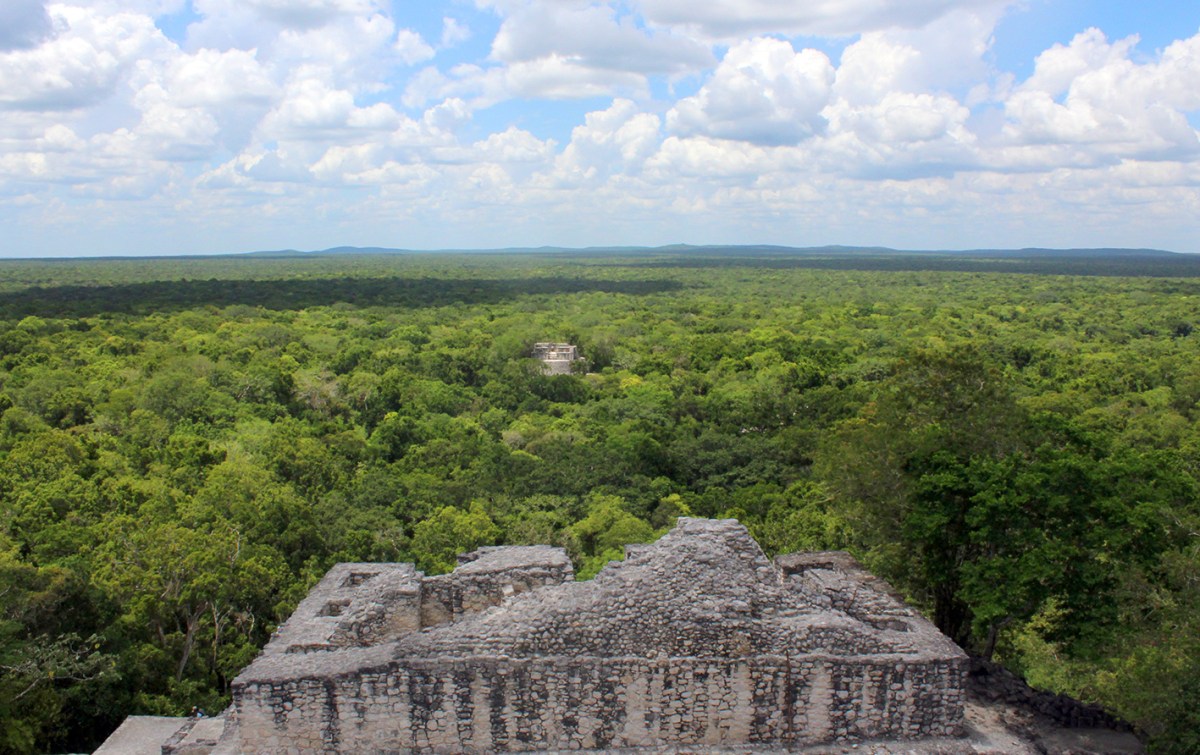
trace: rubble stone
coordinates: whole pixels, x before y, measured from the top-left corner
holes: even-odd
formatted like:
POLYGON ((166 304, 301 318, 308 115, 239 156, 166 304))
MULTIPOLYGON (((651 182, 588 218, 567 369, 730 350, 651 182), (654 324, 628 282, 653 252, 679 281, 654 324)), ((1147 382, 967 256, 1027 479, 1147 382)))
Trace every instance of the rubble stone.
POLYGON ((951 737, 962 733, 967 656, 844 554, 807 554, 770 561, 736 520, 683 519, 655 544, 633 548, 624 562, 610 564, 592 581, 575 583, 565 552, 552 548, 489 548, 467 555, 453 574, 426 578, 408 564, 341 564, 332 569, 263 652, 233 683, 234 702, 217 752, 466 752, 616 750, 742 747, 772 749, 886 738, 951 737))
POLYGON ((453 573, 427 577, 409 564, 338 563, 314 588, 259 656, 233 683, 233 705, 218 718, 198 719, 154 720, 154 729, 133 718, 100 751, 233 755, 237 753, 404 753, 579 752, 706 753, 831 752, 926 753, 1033 752, 1004 744, 966 724, 968 659, 962 651, 844 552, 790 554, 771 561, 737 521, 682 518, 658 543, 628 547, 625 561, 611 563, 592 581, 575 582, 570 560, 561 548, 526 546, 484 548, 461 557, 453 573))

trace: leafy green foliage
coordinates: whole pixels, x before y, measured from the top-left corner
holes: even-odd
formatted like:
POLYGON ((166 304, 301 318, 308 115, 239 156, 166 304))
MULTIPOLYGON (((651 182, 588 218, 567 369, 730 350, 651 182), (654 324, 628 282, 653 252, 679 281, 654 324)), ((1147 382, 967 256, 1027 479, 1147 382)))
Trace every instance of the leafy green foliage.
POLYGON ((451 506, 442 507, 415 526, 411 547, 417 553, 417 565, 428 573, 442 573, 451 571, 457 563, 456 555, 474 550, 481 546, 494 544, 500 532, 480 502, 474 502, 466 512, 451 506))
MULTIPOLYGON (((449 570, 460 552, 493 543, 553 543, 567 547, 586 578, 633 543, 652 540, 680 515, 737 516, 769 551, 847 548, 912 596, 945 630, 976 651, 992 652, 1039 683, 1107 704, 1137 723, 1163 752, 1187 752, 1196 727, 1200 585, 1200 368, 1193 279, 1011 275, 997 271, 1131 274, 1130 260, 1108 259, 1092 270, 1075 260, 722 257, 701 254, 650 259, 584 256, 420 256, 5 263, 0 306, 0 751, 89 750, 128 713, 176 714, 225 704, 230 682, 332 562, 351 560, 411 560, 430 573, 449 570), (589 373, 548 377, 528 355, 538 340, 574 341, 591 364, 589 373)), ((1165 263, 1144 272, 1193 274, 1165 263)))

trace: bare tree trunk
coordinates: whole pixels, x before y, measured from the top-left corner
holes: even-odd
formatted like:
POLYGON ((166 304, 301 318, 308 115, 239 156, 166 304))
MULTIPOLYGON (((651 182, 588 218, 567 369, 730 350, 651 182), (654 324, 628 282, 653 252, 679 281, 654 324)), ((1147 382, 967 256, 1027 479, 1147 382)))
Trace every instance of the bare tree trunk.
POLYGON ((198 629, 199 621, 202 614, 207 610, 207 606, 202 606, 187 616, 187 618, 183 652, 177 668, 176 681, 181 681, 194 646, 196 633, 198 629))
POLYGON ((990 661, 992 660, 1000 632, 1003 628, 1012 622, 1012 617, 1007 617, 998 622, 992 622, 989 628, 988 633, 982 655, 985 660, 990 661))

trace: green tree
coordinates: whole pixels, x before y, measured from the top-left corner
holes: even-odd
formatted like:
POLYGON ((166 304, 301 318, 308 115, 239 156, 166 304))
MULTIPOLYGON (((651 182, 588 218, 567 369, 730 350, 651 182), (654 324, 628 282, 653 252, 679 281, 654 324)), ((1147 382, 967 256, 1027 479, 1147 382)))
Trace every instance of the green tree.
POLYGON ((469 552, 485 545, 494 544, 500 534, 500 530, 486 511, 482 501, 474 501, 467 511, 451 506, 444 506, 415 526, 411 546, 418 566, 427 573, 434 574, 451 571, 457 563, 457 556, 461 553, 469 552))

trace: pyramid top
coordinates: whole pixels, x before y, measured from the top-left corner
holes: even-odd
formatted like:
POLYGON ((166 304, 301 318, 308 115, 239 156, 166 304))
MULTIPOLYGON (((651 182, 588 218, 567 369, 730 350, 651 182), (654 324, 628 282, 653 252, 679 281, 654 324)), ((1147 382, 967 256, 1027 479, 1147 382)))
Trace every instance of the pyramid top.
MULTIPOLYGON (((455 572, 429 577, 404 564, 341 564, 330 571, 258 658, 232 684, 234 703, 212 755, 270 751, 325 752, 430 751, 471 753, 584 750, 744 747, 746 752, 840 741, 958 735, 962 729, 967 661, 964 653, 843 552, 795 554, 770 561, 744 526, 733 520, 683 519, 656 543, 629 547, 624 562, 610 564, 592 581, 576 582, 565 551, 545 546, 486 548, 463 556, 455 572)), ((174 739, 188 746, 212 739, 211 731, 184 724, 174 739)))
MULTIPOLYGON (((654 543, 628 547, 626 560, 608 564, 592 581, 575 582, 564 551, 546 546, 488 548, 463 556, 453 574, 425 578, 406 565, 373 565, 380 574, 358 588, 362 595, 348 595, 345 617, 338 617, 339 633, 329 634, 330 596, 322 585, 280 632, 279 639, 308 639, 314 632, 330 638, 322 642, 294 643, 281 652, 276 642, 241 674, 239 681, 321 676, 416 659, 491 658, 719 658, 816 656, 843 659, 886 656, 909 659, 958 658, 963 652, 920 615, 889 594, 889 589, 844 553, 795 554, 771 561, 743 525, 735 520, 680 518, 674 528, 654 543)), ((367 573, 367 565, 338 565, 327 578, 341 593, 353 585, 346 575, 367 573)))
POLYGON ((504 656, 513 658, 558 656, 625 657, 693 657, 732 658, 748 656, 816 654, 840 656, 919 653, 925 633, 911 631, 921 617, 885 595, 872 592, 872 603, 865 612, 850 606, 836 607, 829 595, 827 569, 815 568, 791 575, 771 562, 744 526, 736 521, 681 518, 674 529, 653 544, 631 547, 625 561, 611 563, 590 582, 570 582, 533 591, 463 621, 401 638, 395 648, 395 657, 504 656))

